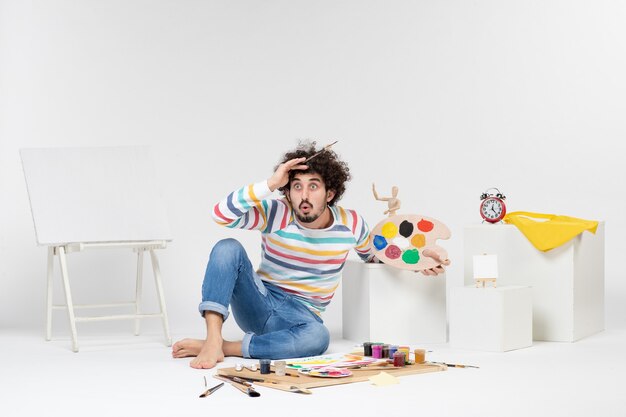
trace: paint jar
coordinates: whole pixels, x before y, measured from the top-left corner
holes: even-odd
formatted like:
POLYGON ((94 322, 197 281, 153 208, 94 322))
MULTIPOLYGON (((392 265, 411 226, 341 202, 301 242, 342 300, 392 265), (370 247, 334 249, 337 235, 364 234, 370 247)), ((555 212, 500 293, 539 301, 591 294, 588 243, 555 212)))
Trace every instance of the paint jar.
POLYGON ((372 357, 372 343, 370 342, 364 342, 363 344, 364 352, 364 356, 372 357))
POLYGON ((382 345, 373 345, 372 348, 372 357, 379 359, 382 358, 382 345))
POLYGON ((390 345, 386 344, 382 346, 382 358, 389 358, 389 353, 390 345))
POLYGON ((405 356, 404 352, 400 351, 396 351, 393 356, 393 363, 394 367, 401 367, 405 366, 405 356))
POLYGON ((235 369, 238 373, 239 372, 243 370, 243 364, 241 363, 237 363, 235 367, 235 369))
POLYGON ((398 346, 396 345, 391 345, 389 349, 389 354, 388 358, 391 359, 395 358, 393 357, 394 353, 398 350, 398 346))
POLYGON ((384 343, 378 342, 373 342, 372 345, 372 349, 374 349, 374 346, 380 346, 381 352, 381 359, 382 357, 382 349, 384 345, 384 343))
POLYGON ((409 357, 410 350, 409 346, 400 346, 398 349, 398 351, 400 351, 404 353, 405 355, 405 363, 408 363, 409 361, 410 355, 409 357))
POLYGON ((420 364, 425 362, 426 351, 423 349, 415 349, 414 352, 415 358, 415 362, 416 364, 420 364))
POLYGON ((271 361, 268 359, 261 359, 259 362, 260 369, 260 373, 263 374, 270 374, 270 369, 271 361))
POLYGON ((285 376, 286 374, 286 361, 282 360, 278 361, 274 361, 275 372, 276 376, 285 376))

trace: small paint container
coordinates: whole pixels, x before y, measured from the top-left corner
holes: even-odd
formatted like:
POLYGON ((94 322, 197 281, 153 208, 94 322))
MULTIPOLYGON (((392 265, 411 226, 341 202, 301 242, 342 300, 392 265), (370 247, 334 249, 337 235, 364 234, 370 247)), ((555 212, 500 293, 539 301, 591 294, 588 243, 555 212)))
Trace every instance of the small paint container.
POLYGON ((415 359, 415 363, 418 364, 424 363, 425 361, 426 352, 425 349, 415 349, 414 351, 415 359))
POLYGON ((241 363, 237 363, 235 366, 235 370, 238 372, 242 371, 243 369, 243 364, 241 363))
POLYGON ((398 346, 396 345, 391 345, 389 349, 389 353, 388 357, 389 359, 393 359, 394 356, 393 356, 396 351, 398 350, 398 346))
POLYGON ((286 361, 281 360, 279 361, 275 361, 274 363, 275 375, 278 376, 285 376, 286 374, 286 361))
POLYGON ((364 356, 372 357, 372 343, 370 342, 364 342, 363 344, 364 352, 364 356))
POLYGON ((409 357, 410 352, 410 348, 407 346, 399 346, 398 351, 400 351, 404 353, 405 355, 405 363, 409 362, 410 355, 409 357))
POLYGON ((384 344, 382 350, 382 358, 389 358, 389 353, 390 345, 386 344, 384 344))
POLYGON ((250 365, 246 365, 245 368, 253 372, 255 372, 259 369, 258 368, 256 364, 252 364, 250 365))
POLYGON ((400 351, 396 351, 393 356, 393 366, 396 367, 401 367, 405 366, 405 356, 404 352, 400 351))
POLYGON ((382 350, 383 346, 381 345, 373 345, 372 348, 372 357, 375 358, 379 359, 382 358, 382 350))
POLYGON ((270 369, 271 361, 268 359, 261 359, 259 362, 260 369, 260 373, 263 374, 270 374, 270 369))

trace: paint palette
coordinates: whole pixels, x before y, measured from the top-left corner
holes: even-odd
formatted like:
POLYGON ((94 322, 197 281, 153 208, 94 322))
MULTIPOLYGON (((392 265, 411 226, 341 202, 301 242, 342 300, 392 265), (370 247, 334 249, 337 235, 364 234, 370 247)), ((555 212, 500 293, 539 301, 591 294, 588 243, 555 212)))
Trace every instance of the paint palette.
POLYGON ((352 376, 352 372, 349 370, 344 368, 328 367, 321 367, 323 368, 307 369, 305 368, 298 370, 299 373, 310 376, 326 378, 340 378, 352 376))
POLYGON ((410 215, 396 215, 388 217, 377 224, 371 232, 372 248, 376 257, 385 264, 399 268, 416 271, 421 271, 439 266, 441 263, 429 257, 423 255, 423 251, 436 247, 436 239, 450 239, 451 233, 447 226, 438 220, 426 216, 409 214, 410 215))
POLYGON ((377 361, 378 359, 363 356, 362 349, 359 354, 342 354, 344 353, 322 355, 297 359, 288 361, 288 367, 292 369, 312 369, 328 367, 342 368, 354 366, 365 366, 377 361))

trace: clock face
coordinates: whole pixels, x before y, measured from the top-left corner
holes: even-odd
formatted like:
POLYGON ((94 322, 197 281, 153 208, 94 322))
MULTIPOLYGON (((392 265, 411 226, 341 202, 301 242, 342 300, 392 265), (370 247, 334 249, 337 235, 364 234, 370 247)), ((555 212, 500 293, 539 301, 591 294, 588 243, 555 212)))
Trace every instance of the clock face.
POLYGON ((491 197, 486 199, 482 202, 480 207, 481 215, 486 221, 491 222, 498 222, 503 218, 506 213, 505 207, 503 202, 499 199, 491 197))

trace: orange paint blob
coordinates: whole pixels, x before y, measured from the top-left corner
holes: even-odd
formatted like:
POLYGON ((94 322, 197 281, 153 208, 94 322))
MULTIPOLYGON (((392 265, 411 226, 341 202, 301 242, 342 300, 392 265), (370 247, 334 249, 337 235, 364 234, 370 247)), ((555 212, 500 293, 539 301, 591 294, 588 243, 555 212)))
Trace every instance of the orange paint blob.
POLYGON ((419 248, 425 247, 426 241, 425 235, 419 233, 414 235, 411 239, 411 243, 414 247, 419 248))
POLYGON ((431 222, 423 219, 419 221, 417 225, 419 230, 423 232, 430 232, 434 228, 434 224, 431 222))

